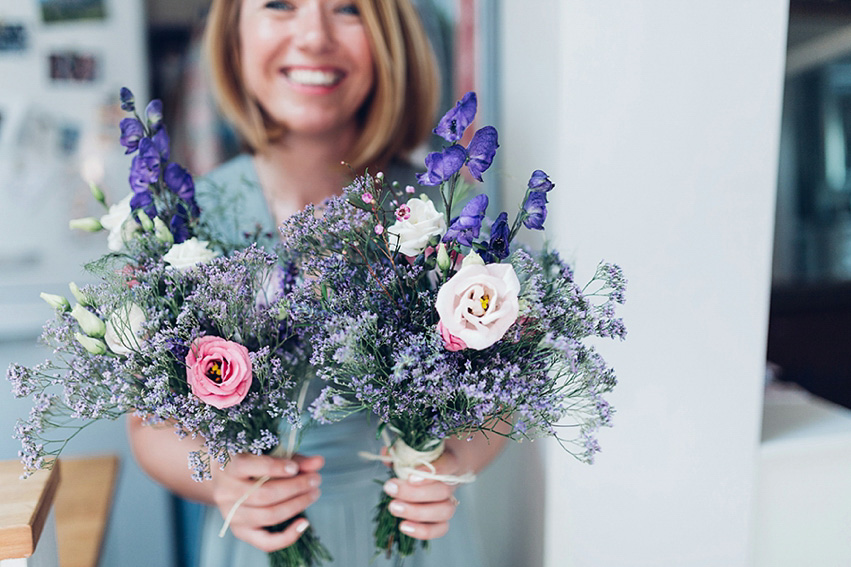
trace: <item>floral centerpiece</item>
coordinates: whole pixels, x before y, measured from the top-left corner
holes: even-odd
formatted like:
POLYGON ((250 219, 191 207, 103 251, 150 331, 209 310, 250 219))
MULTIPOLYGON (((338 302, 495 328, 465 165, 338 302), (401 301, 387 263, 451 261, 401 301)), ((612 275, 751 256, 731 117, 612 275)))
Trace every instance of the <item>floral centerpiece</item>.
MULTIPOLYGON (((442 151, 429 154, 419 183, 438 188, 441 203, 384 179, 381 173, 356 178, 340 197, 330 199, 320 211, 311 206, 286 221, 281 229, 287 248, 301 259, 300 267, 309 277, 292 293, 291 304, 295 324, 311 327, 312 362, 326 386, 311 408, 315 419, 328 422, 362 410, 377 416, 379 431, 389 439, 388 457, 394 465, 391 474, 404 478, 419 467, 418 474, 450 482, 469 482, 473 475, 445 478, 423 469, 442 453, 444 439, 483 431, 519 439, 551 435, 578 458, 591 463, 599 447, 594 433, 611 422, 612 410, 603 396, 615 386, 615 375, 586 338, 624 338, 625 329, 614 308, 624 300, 625 279, 618 266, 601 263, 589 285, 578 285, 571 269, 554 250, 530 251, 514 243, 520 229, 542 230, 547 214, 547 194, 555 185, 540 169, 531 174, 523 202, 511 223, 506 211, 487 219, 488 197, 480 193, 458 206, 466 187, 460 175, 464 166, 477 181, 490 166, 498 146, 497 130, 489 126, 477 130, 466 148, 458 143, 476 114, 476 94, 468 93, 440 122, 434 132, 449 142, 442 151)), ((383 494, 376 513, 376 549, 405 558, 416 551, 416 541, 398 530, 399 521, 387 509, 390 498, 383 494)))
MULTIPOLYGON (((244 248, 206 238, 191 175, 169 159, 169 145, 159 101, 149 103, 142 118, 136 114, 132 93, 122 89, 122 107, 134 115, 121 121, 121 144, 133 155, 129 179, 132 192, 100 218, 72 220, 71 226, 91 230, 109 229, 108 244, 111 252, 87 266, 99 282, 81 288, 71 285, 75 306, 62 296, 41 294, 55 308, 56 317, 45 325, 41 340, 53 349, 53 358, 31 368, 13 364, 7 371, 15 396, 32 398, 33 406, 28 418, 17 423, 15 435, 22 443, 21 457, 27 470, 49 467, 71 438, 95 420, 134 413, 151 425, 172 423, 177 436, 201 437, 204 449, 187 455, 196 480, 210 479, 211 461, 223 466, 237 452, 260 454, 294 450, 295 432, 302 428, 301 403, 309 374, 307 346, 288 314, 285 297, 298 278, 293 263, 281 255, 253 246, 244 248), (280 443, 282 425, 292 428, 289 443, 280 443)), ((309 527, 296 544, 269 555, 272 567, 313 566, 331 557, 309 527)), ((106 206, 103 192, 93 187, 94 196, 106 206)), ((285 529, 294 519, 268 530, 285 529)))

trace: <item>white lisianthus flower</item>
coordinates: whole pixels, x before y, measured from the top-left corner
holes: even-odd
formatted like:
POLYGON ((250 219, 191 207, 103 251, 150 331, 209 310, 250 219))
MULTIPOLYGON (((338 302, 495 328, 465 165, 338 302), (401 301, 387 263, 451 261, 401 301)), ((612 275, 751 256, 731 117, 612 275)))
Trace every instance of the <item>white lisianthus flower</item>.
POLYGON ((405 220, 398 220, 386 230, 391 235, 390 244, 399 246, 399 252, 407 256, 417 256, 425 250, 431 238, 445 233, 447 228, 444 216, 436 210, 433 201, 417 198, 411 198, 406 204, 410 210, 410 214, 405 220))
POLYGON ((218 253, 209 249, 207 241, 199 241, 195 236, 181 243, 173 245, 166 254, 163 255, 163 260, 169 264, 173 268, 184 271, 200 263, 205 263, 218 256, 218 253))
POLYGON ((463 267, 439 289, 435 306, 440 318, 440 332, 454 341, 450 350, 458 350, 457 346, 481 350, 490 346, 502 338, 511 325, 516 321, 519 313, 518 295, 520 290, 520 283, 511 264, 484 264, 469 263, 463 267))
POLYGON ((132 197, 132 193, 117 203, 110 206, 108 212, 100 218, 100 222, 101 226, 110 232, 107 238, 107 243, 109 250, 115 252, 120 251, 126 241, 130 239, 139 227, 131 217, 131 212, 130 201, 132 197))
POLYGON ((112 313, 106 322, 104 340, 108 348, 115 354, 126 355, 133 351, 139 349, 139 338, 143 329, 143 325, 146 321, 146 316, 140 306, 129 301, 112 313))

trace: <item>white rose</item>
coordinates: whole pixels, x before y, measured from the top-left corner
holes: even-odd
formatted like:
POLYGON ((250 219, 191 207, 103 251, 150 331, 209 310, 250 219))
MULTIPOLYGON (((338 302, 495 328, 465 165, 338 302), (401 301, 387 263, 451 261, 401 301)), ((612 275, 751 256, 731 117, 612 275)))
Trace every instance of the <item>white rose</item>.
POLYGON ((214 251, 209 249, 207 241, 199 241, 195 236, 181 243, 173 245, 163 257, 163 260, 176 269, 184 271, 200 263, 205 263, 219 255, 214 251))
POLYGON ((122 249, 125 242, 131 238, 138 228, 137 224, 131 217, 131 210, 130 203, 132 196, 132 192, 119 202, 110 206, 108 212, 100 218, 100 224, 110 232, 107 238, 107 243, 109 250, 116 252, 122 249))
POLYGON ((412 198, 406 202, 410 210, 410 217, 405 220, 398 220, 387 229, 388 234, 396 238, 391 240, 391 244, 399 246, 399 252, 407 256, 417 256, 425 250, 431 237, 445 233, 447 229, 444 216, 436 210, 432 201, 418 198, 412 198))
POLYGON ((143 329, 143 325, 146 321, 145 313, 136 303, 126 303, 110 315, 106 323, 106 328, 104 339, 109 349, 116 354, 127 355, 132 351, 139 349, 139 338, 143 329))
POLYGON ((469 348, 480 350, 487 348, 502 338, 510 326, 516 321, 519 311, 518 293, 521 285, 511 264, 468 264, 462 268, 439 289, 435 306, 440 317, 441 331, 461 340, 469 348))

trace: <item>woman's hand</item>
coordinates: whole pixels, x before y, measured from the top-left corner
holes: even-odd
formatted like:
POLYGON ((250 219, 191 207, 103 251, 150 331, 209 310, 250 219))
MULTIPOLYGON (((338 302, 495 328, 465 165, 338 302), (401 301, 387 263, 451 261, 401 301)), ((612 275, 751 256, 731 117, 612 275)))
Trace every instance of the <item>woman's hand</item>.
POLYGON ((258 479, 268 475, 270 479, 253 491, 234 513, 230 523, 230 528, 234 536, 265 552, 270 552, 287 547, 295 543, 309 525, 307 518, 294 522, 283 531, 276 533, 269 532, 265 527, 277 525, 298 515, 319 498, 321 478, 318 472, 324 464, 324 459, 320 456, 307 457, 296 455, 291 459, 247 454, 234 455, 223 471, 213 466, 213 500, 223 516, 227 517, 235 503, 251 490, 258 479))
MULTIPOLYGON (((395 478, 387 481, 384 485, 384 491, 393 498, 388 507, 389 512, 394 516, 404 520, 399 525, 399 530, 415 539, 426 540, 442 537, 449 531, 449 522, 455 512, 458 502, 453 495, 457 485, 449 485, 443 482, 427 479, 414 473, 406 480, 395 478)), ((432 463, 437 474, 456 475, 466 472, 461 470, 459 462, 453 451, 447 446, 442 455, 432 463)))

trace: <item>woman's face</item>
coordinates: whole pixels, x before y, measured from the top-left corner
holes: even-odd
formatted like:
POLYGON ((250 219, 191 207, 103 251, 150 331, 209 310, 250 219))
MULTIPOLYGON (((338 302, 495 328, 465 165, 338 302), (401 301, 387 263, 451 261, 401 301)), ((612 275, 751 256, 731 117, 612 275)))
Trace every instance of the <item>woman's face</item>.
POLYGON ((246 87, 272 119, 285 127, 289 133, 312 135, 334 134, 356 127, 356 114, 373 88, 374 80, 373 60, 368 38, 357 7, 353 0, 240 0, 242 5, 239 26, 243 77, 246 87))

